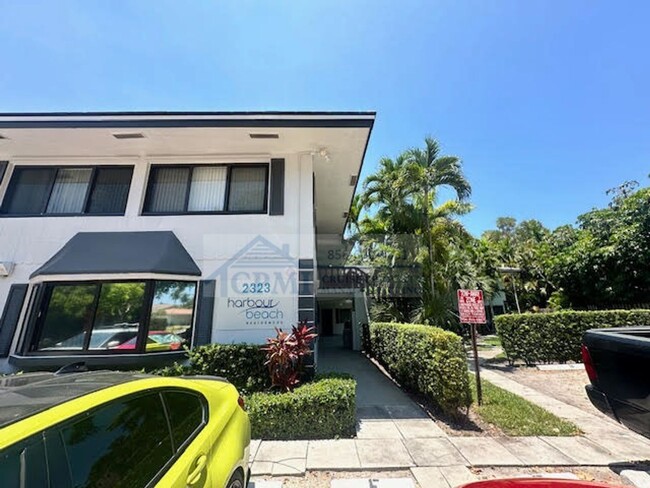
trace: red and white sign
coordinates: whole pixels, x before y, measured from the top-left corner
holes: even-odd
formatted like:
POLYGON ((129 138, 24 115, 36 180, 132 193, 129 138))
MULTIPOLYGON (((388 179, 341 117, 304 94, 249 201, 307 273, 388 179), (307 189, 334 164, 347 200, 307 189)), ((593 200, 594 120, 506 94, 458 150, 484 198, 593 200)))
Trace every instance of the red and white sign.
POLYGON ((457 291, 460 320, 461 323, 476 324, 482 324, 486 322, 485 308, 483 298, 483 292, 480 290, 466 290, 460 289, 457 291))

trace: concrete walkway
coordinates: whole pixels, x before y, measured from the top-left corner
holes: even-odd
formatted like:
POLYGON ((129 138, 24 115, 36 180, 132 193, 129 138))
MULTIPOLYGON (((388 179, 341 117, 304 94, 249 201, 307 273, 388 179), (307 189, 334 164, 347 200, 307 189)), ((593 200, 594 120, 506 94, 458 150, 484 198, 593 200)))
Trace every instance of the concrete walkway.
POLYGON ((344 349, 339 345, 340 337, 325 337, 320 339, 317 369, 319 373, 340 372, 352 375, 357 381, 357 390, 356 394, 357 406, 357 414, 360 419, 371 420, 390 420, 394 418, 413 419, 428 418, 426 414, 397 386, 361 353, 344 349))

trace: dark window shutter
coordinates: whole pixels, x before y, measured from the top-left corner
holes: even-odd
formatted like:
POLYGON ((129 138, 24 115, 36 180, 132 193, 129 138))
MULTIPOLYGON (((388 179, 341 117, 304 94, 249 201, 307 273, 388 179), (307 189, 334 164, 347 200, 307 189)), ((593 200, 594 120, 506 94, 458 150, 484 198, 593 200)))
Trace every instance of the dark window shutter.
POLYGON ((0 321, 0 357, 8 357, 12 341, 18 324, 19 318, 26 295, 28 286, 27 284, 13 284, 10 288, 6 303, 0 321))
POLYGON ((6 161, 0 161, 0 185, 1 185, 8 166, 8 162, 6 161))
POLYGON ((200 282, 197 303, 197 308, 193 347, 211 343, 211 338, 213 323, 213 317, 215 296, 216 284, 215 280, 205 280, 200 282))
POLYGON ((284 201, 285 159, 272 159, 270 167, 270 200, 269 215, 284 215, 284 201))

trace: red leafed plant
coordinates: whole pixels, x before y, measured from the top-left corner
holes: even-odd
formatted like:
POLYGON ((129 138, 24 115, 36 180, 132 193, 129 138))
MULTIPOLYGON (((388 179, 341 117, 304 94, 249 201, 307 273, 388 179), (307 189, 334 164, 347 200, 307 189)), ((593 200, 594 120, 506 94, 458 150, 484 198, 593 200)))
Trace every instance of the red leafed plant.
POLYGON ((276 338, 267 338, 267 344, 262 348, 266 353, 267 360, 265 364, 268 366, 273 386, 285 391, 291 391, 300 383, 300 379, 303 372, 303 359, 312 353, 311 344, 317 336, 313 327, 308 327, 305 321, 297 326, 293 326, 290 334, 276 327, 276 338))

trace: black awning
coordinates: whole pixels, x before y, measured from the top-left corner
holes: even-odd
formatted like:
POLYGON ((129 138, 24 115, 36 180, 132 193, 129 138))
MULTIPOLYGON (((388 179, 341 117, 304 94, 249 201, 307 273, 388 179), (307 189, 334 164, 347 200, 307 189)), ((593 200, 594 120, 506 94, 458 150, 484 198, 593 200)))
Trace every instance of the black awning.
POLYGON ((201 270, 172 231, 153 231, 151 232, 82 232, 77 234, 65 244, 63 248, 32 274, 31 278, 44 275, 109 274, 128 273, 148 273, 182 275, 201 276, 201 270))

